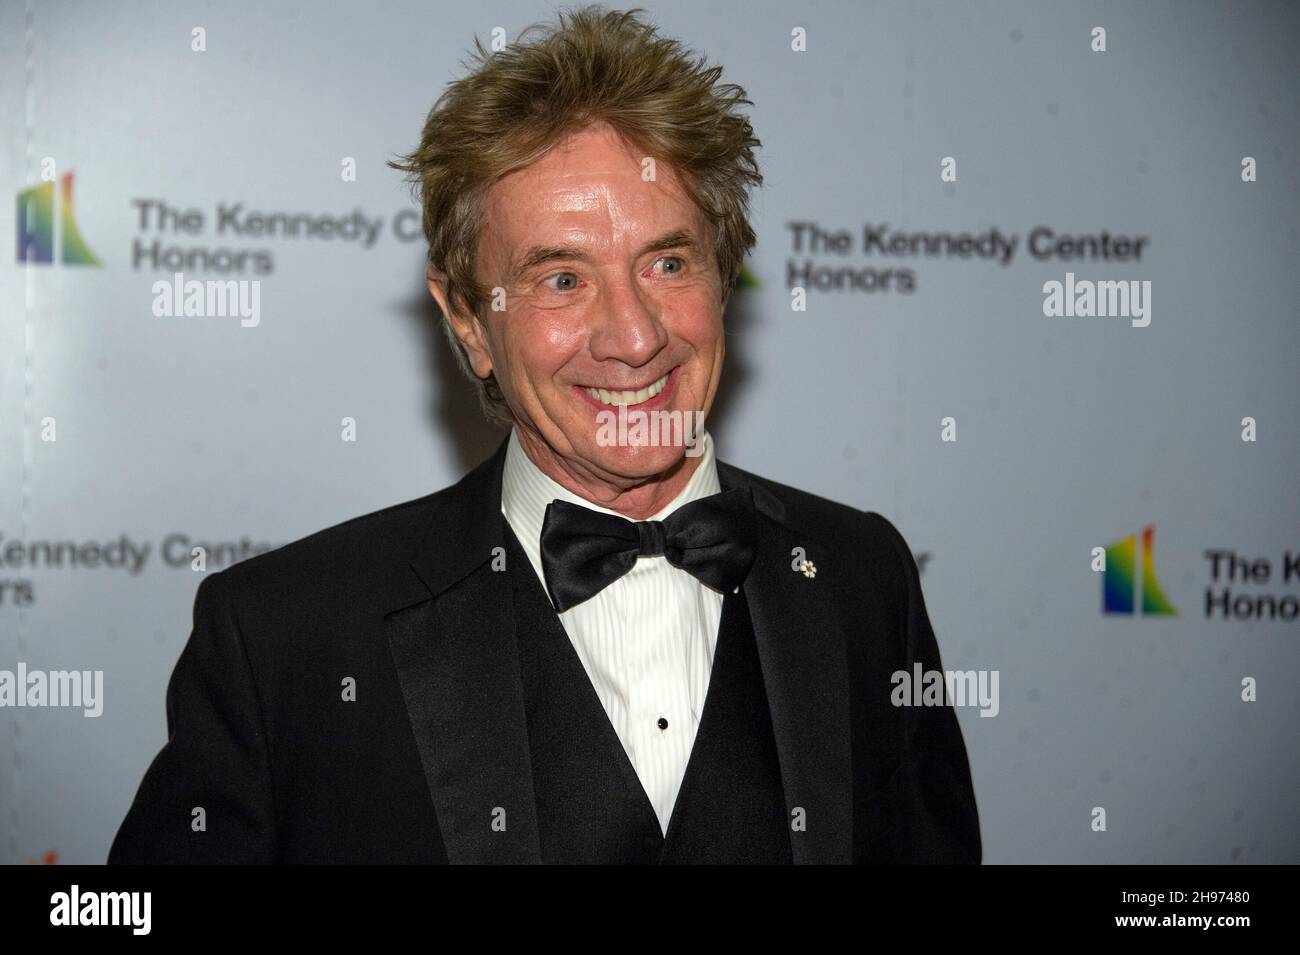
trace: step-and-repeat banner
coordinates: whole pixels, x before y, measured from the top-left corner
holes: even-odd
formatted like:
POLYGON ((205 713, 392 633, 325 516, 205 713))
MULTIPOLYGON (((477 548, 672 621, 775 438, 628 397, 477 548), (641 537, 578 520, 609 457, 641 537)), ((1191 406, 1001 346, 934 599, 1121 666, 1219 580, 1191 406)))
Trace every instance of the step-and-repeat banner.
MULTIPOLYGON (((707 56, 748 92, 765 183, 753 199, 758 243, 728 311, 725 385, 710 423, 722 460, 892 519, 912 546, 970 755, 988 862, 1298 862, 1300 505, 1297 500, 1300 255, 1300 75, 1293 66, 1300 16, 1292 3, 1023 3, 645 3, 650 20, 707 56)), ((388 161, 415 145, 425 114, 478 35, 486 45, 554 14, 549 3, 411 2, 366 5, 6 2, 0 15, 0 667, 0 861, 101 862, 146 768, 165 740, 164 688, 185 641, 200 577, 313 531, 450 484, 497 445, 440 334, 424 283, 419 208, 388 161), (241 298, 222 316, 188 314, 181 282, 240 281, 241 298)))

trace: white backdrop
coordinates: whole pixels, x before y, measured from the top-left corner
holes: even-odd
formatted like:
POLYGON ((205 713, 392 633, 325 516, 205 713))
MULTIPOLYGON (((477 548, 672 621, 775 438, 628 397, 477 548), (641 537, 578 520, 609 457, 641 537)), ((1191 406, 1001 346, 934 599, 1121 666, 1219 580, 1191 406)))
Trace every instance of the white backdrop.
MULTIPOLYGON (((766 183, 753 202, 759 245, 746 266, 759 286, 739 292, 729 314, 725 394, 710 423, 723 460, 891 518, 925 562, 924 591, 947 668, 998 670, 1001 698, 995 719, 962 709, 988 862, 1300 862, 1296 812, 1300 569, 1284 576, 1284 559, 1300 553, 1296 474, 1300 183, 1300 80, 1293 64, 1300 17, 1289 3, 644 3, 661 28, 709 56, 750 93, 766 183), (1154 525, 1159 582, 1178 615, 1104 615, 1091 553, 1154 525), (1043 283, 1076 279, 1150 281, 1151 320, 1045 317, 1043 283), (864 244, 864 232, 1016 237, 1008 263, 970 255, 889 255, 864 244), (1038 258, 1025 245, 1040 226, 1060 235, 1145 238, 1140 261, 1038 258), (1291 620, 1205 614, 1206 595, 1223 589, 1290 605, 1291 620), (1268 581, 1212 581, 1206 551, 1217 547, 1271 562, 1268 581), (850 234, 848 251, 796 249, 794 222, 850 234), (805 312, 792 311, 789 271, 813 268, 805 312), (846 269, 883 288, 822 287, 846 269), (1092 831, 1093 807, 1106 808, 1107 831, 1092 831), (956 182, 940 179, 944 157, 956 160, 956 182), (790 49, 795 27, 806 29, 807 51, 790 49), (1254 677, 1258 699, 1242 701, 1242 680, 1254 677), (1242 181, 1243 157, 1255 159, 1256 182, 1242 181), (1096 26, 1106 28, 1106 52, 1091 50, 1096 26), (1241 440, 1245 417, 1256 421, 1257 441, 1241 440)), ((415 144, 425 114, 475 36, 550 18, 548 3, 413 2, 372 4, 0 3, 0 186, 0 334, 0 669, 103 670, 103 715, 67 708, 0 708, 0 861, 101 862, 145 769, 165 739, 163 691, 188 632, 197 575, 187 563, 190 545, 270 546, 451 483, 496 444, 433 325, 412 198, 385 161, 415 144), (152 285, 188 255, 186 277, 260 279, 260 320, 154 317, 152 285), (79 265, 63 225, 52 233, 57 262, 21 262, 41 231, 18 217, 52 166, 56 181, 71 171, 75 228, 100 265, 79 265), (284 213, 376 224, 373 239, 241 235, 221 211, 284 213), (95 549, 145 554, 139 567, 93 566, 95 549), (357 421, 357 441, 339 440, 344 416, 357 421), (341 181, 342 158, 356 158, 357 181, 341 181), (206 30, 207 51, 191 50, 193 28, 206 30), (241 251, 250 268, 223 272, 241 251)))

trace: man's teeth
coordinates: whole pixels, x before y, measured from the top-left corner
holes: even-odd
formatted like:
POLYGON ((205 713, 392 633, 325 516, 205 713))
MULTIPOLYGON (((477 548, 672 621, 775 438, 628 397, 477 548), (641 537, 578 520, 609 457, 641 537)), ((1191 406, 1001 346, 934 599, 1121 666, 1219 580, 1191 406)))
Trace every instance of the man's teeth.
POLYGON ((586 388, 587 393, 603 403, 611 405, 633 405, 646 401, 662 392, 670 375, 666 375, 646 388, 636 391, 609 391, 597 388, 586 388))

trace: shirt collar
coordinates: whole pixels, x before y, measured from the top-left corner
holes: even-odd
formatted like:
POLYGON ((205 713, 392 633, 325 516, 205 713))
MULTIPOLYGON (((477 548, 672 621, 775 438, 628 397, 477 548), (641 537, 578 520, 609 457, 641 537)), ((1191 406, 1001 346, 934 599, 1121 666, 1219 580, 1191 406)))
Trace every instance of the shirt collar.
MULTIPOLYGON (((502 478, 502 512, 528 556, 541 582, 545 581, 540 552, 540 536, 547 505, 553 500, 564 500, 599 512, 621 516, 617 512, 595 504, 568 490, 542 471, 527 455, 518 441, 517 431, 512 427, 508 443, 502 478)), ((705 429, 701 441, 703 448, 700 462, 683 488, 673 500, 646 520, 662 520, 682 506, 695 500, 717 494, 721 491, 711 434, 705 429)))

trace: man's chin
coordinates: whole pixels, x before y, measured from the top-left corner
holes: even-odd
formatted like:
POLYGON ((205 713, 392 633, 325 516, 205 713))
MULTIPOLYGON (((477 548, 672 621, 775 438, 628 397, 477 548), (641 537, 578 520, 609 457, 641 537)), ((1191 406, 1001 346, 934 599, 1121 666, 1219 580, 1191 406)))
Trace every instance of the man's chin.
POLYGON ((626 479, 651 479, 673 470, 685 459, 688 448, 677 446, 597 446, 587 448, 585 456, 590 463, 607 474, 626 479))

